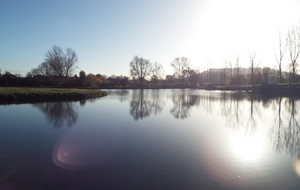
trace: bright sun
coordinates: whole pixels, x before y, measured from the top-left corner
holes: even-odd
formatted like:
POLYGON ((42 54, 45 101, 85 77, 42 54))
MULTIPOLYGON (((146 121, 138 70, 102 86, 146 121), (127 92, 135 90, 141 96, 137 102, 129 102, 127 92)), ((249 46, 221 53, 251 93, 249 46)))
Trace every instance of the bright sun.
POLYGON ((232 154, 232 156, 239 160, 244 161, 249 161, 254 162, 262 156, 263 152, 263 143, 261 139, 257 136, 254 135, 250 136, 245 136, 244 132, 238 131, 240 132, 235 133, 231 136, 230 143, 230 150, 232 154))
MULTIPOLYGON (((210 0, 205 6, 199 17, 195 23, 195 35, 197 38, 201 50, 197 49, 197 53, 201 52, 205 52, 205 55, 200 55, 205 59, 211 62, 217 66, 220 66, 220 61, 227 58, 231 58, 239 54, 242 62, 249 62, 247 61, 249 51, 255 51, 264 65, 274 61, 274 46, 277 42, 278 34, 279 31, 284 32, 294 24, 298 23, 300 18, 297 2, 293 0, 250 0, 252 1, 230 0, 226 1, 220 0, 210 0)), ((241 65, 245 67, 249 65, 241 65)))

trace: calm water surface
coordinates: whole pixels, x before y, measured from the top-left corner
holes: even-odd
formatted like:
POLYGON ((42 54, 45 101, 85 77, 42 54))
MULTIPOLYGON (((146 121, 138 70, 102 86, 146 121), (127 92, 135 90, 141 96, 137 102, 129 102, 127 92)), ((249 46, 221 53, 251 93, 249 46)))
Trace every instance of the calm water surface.
POLYGON ((300 189, 300 183, 300 106, 300 99, 296 97, 265 97, 243 93, 194 90, 109 90, 109 96, 93 100, 77 102, 61 102, 14 105, 0 105, 0 189, 10 190, 19 189, 155 189, 300 189))

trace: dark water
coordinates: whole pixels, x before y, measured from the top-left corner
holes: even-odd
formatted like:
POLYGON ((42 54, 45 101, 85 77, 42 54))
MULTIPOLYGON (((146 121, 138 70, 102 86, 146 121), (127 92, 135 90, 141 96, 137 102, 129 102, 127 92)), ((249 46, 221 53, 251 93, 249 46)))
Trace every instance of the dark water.
POLYGON ((109 96, 91 101, 12 105, 0 106, 0 189, 10 190, 15 189, 140 189, 300 189, 300 106, 300 99, 296 97, 264 97, 242 93, 223 92, 194 90, 109 90, 109 96))

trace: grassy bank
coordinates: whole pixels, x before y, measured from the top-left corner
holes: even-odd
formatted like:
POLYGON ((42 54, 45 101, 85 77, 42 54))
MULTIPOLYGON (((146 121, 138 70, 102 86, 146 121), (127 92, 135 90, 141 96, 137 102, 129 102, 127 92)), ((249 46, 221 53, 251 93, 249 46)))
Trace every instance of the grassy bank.
POLYGON ((262 86, 260 85, 255 85, 254 87, 251 85, 245 85, 241 86, 218 86, 214 89, 217 90, 222 90, 237 91, 256 91, 262 86))
POLYGON ((219 90, 238 91, 247 91, 258 92, 267 95, 300 95, 300 84, 297 83, 293 84, 289 84, 283 83, 281 84, 271 84, 255 85, 253 88, 251 85, 237 86, 216 86, 212 88, 205 88, 203 89, 210 90, 219 90))
POLYGON ((19 103, 30 102, 53 101, 57 101, 78 100, 106 96, 108 92, 98 90, 86 89, 75 89, 53 88, 29 88, 9 87, 0 87, 0 103, 19 103))

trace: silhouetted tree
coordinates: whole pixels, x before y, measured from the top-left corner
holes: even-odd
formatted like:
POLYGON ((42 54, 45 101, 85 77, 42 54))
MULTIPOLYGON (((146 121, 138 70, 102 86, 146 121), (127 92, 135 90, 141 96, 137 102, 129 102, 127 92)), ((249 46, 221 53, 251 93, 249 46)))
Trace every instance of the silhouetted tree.
POLYGON ((70 48, 67 48, 65 54, 61 47, 57 46, 53 46, 51 50, 48 50, 46 54, 45 55, 45 59, 43 63, 39 65, 39 66, 31 71, 33 75, 37 76, 38 75, 50 76, 55 77, 63 77, 63 76, 67 77, 71 76, 73 71, 77 68, 76 64, 78 61, 78 59, 75 51, 70 48))
POLYGON ((271 68, 269 67, 264 67, 262 70, 263 78, 263 82, 267 84, 269 83, 269 79, 271 72, 271 68))
POLYGON ((96 88, 98 88, 102 82, 102 80, 93 74, 89 73, 91 74, 89 74, 86 76, 86 80, 85 83, 86 81, 86 86, 96 88))
POLYGON ((226 59, 224 62, 224 63, 223 67, 221 72, 222 72, 220 75, 220 84, 225 85, 226 83, 227 78, 227 74, 228 64, 226 59))
POLYGON ((162 80, 163 70, 162 64, 158 63, 159 62, 155 62, 153 65, 153 67, 151 71, 151 81, 155 83, 156 85, 161 78, 162 80))
POLYGON ((283 58, 286 51, 286 47, 287 46, 283 45, 283 42, 281 34, 279 33, 278 49, 278 50, 277 52, 275 48, 275 55, 278 66, 279 76, 279 82, 283 82, 282 74, 283 58))
POLYGON ((174 76, 172 75, 166 75, 166 76, 165 80, 170 83, 173 83, 174 81, 174 76))
POLYGON ((227 60, 228 66, 229 68, 229 72, 230 78, 229 80, 230 82, 231 85, 233 81, 233 65, 231 60, 227 60))
POLYGON ((64 76, 68 77, 72 75, 74 70, 78 68, 76 65, 77 61, 78 63, 78 58, 76 52, 70 48, 67 48, 66 51, 66 53, 64 57, 65 58, 64 63, 64 76))
POLYGON ((27 78, 32 78, 32 73, 31 72, 27 72, 26 77, 27 78))
POLYGON ((174 69, 174 73, 175 77, 179 79, 182 87, 184 86, 185 74, 185 72, 184 71, 189 69, 189 62, 188 58, 184 57, 179 57, 175 58, 171 64, 170 64, 173 69, 174 69))
POLYGON ((237 55, 235 63, 236 69, 236 75, 237 85, 240 85, 240 74, 239 59, 239 55, 237 55))
POLYGON ((187 77, 191 87, 196 88, 199 82, 200 78, 200 76, 198 72, 193 69, 191 69, 189 68, 187 72, 187 77))
POLYGON ((86 78, 86 74, 82 69, 79 73, 79 78, 82 79, 86 78))
POLYGON ((152 66, 150 61, 141 57, 140 59, 138 56, 135 56, 131 62, 130 63, 130 72, 132 77, 137 77, 141 86, 142 84, 143 86, 145 78, 151 74, 152 66))
POLYGON ((287 40, 287 45, 289 52, 290 63, 291 71, 291 81, 292 83, 296 82, 295 79, 297 71, 298 64, 297 61, 299 57, 300 53, 300 27, 296 26, 294 26, 288 31, 287 40))
POLYGON ((255 68, 255 62, 256 54, 255 52, 251 52, 250 54, 249 52, 250 65, 249 69, 250 67, 251 82, 252 87, 254 87, 255 68))
POLYGON ((79 73, 79 77, 81 85, 84 86, 86 82, 86 74, 82 69, 79 73))
POLYGON ((108 83, 106 83, 110 86, 126 86, 128 83, 129 78, 125 76, 120 75, 122 76, 111 75, 113 76, 110 76, 107 80, 108 83))

